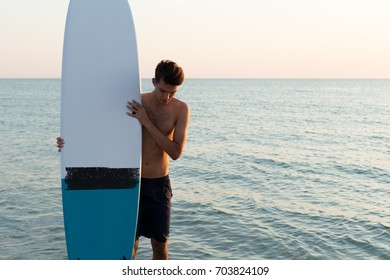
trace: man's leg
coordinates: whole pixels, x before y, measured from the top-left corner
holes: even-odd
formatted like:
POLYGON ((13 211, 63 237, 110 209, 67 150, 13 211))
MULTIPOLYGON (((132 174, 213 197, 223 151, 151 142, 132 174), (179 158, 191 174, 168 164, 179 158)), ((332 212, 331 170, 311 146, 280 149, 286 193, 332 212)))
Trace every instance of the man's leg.
POLYGON ((167 240, 164 242, 160 242, 153 238, 151 238, 151 242, 153 253, 153 260, 168 260, 168 240, 167 240))
POLYGON ((136 256, 137 251, 138 249, 139 239, 135 240, 135 241, 132 254, 132 260, 134 260, 136 256))

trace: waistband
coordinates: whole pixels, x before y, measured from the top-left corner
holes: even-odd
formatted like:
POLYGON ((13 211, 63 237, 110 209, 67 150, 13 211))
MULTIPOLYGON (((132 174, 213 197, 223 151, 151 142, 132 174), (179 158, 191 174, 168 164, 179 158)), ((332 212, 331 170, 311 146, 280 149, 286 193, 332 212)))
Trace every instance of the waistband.
POLYGON ((147 178, 141 177, 141 181, 150 183, 157 182, 165 181, 165 180, 169 179, 169 175, 165 176, 156 178, 147 178))

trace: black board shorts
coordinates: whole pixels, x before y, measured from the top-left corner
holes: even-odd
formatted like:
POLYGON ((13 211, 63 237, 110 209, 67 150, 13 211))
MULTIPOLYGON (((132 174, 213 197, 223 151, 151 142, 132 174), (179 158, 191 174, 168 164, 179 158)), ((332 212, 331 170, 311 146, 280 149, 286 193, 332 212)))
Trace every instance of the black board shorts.
POLYGON ((170 182, 169 176, 158 178, 141 178, 141 184, 140 197, 138 221, 136 239, 138 240, 141 235, 148 238, 153 238, 160 242, 166 242, 169 236, 170 227, 171 205, 172 192, 170 182))

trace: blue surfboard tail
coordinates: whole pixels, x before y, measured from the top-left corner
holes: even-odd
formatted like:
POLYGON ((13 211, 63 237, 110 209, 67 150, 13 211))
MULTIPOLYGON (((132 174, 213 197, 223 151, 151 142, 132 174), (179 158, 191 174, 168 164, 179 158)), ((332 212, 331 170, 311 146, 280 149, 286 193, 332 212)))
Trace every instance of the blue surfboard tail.
POLYGON ((131 259, 136 231, 137 226, 138 208, 138 200, 140 187, 139 182, 131 188, 119 189, 94 189, 70 190, 65 178, 62 181, 62 192, 64 215, 65 232, 68 254, 68 258, 72 260, 110 260, 131 259))

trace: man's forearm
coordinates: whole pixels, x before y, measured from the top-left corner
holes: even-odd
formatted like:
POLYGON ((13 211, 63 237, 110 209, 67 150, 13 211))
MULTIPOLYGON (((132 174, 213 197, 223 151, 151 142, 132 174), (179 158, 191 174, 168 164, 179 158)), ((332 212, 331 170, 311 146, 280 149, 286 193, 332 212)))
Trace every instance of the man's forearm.
POLYGON ((180 145, 172 140, 171 140, 166 136, 150 121, 149 121, 144 124, 144 127, 160 147, 174 160, 178 159, 182 153, 180 145))

